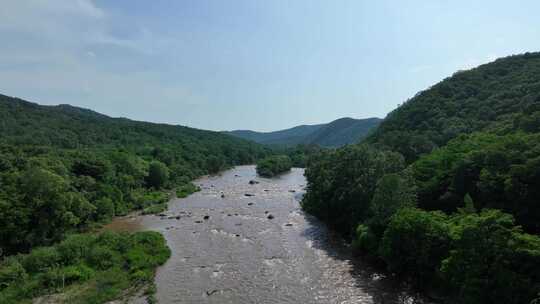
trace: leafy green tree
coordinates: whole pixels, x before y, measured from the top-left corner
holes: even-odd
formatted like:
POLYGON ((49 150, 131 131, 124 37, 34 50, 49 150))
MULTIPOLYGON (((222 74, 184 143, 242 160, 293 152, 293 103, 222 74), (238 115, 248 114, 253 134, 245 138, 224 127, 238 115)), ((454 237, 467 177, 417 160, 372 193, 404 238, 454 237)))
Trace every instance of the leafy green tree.
POLYGON ((441 270, 444 277, 455 291, 459 301, 465 303, 529 303, 540 290, 540 237, 525 234, 515 225, 512 216, 496 210, 486 210, 479 214, 469 214, 456 217, 453 221, 452 234, 455 242, 448 258, 443 261, 441 270))
POLYGON ((405 208, 399 210, 392 218, 383 236, 380 247, 380 255, 387 264, 390 271, 398 274, 412 277, 416 283, 422 286, 432 286, 438 282, 439 276, 438 270, 443 259, 448 255, 450 248, 450 228, 447 222, 447 217, 443 214, 439 212, 428 212, 412 208, 405 208))
POLYGON ((110 220, 115 214, 115 205, 113 201, 109 198, 108 197, 104 197, 95 201, 94 206, 95 204, 96 210, 97 220, 110 220))
POLYGON ((224 162, 224 160, 220 157, 214 155, 207 157, 206 163, 207 169, 209 173, 217 173, 223 169, 225 165, 224 162))
POLYGON ((38 168, 31 168, 24 172, 21 178, 21 185, 20 189, 23 194, 23 200, 30 210, 28 225, 29 234, 28 239, 31 244, 38 244, 45 241, 46 242, 58 241, 65 231, 76 226, 80 222, 70 209, 70 198, 68 194, 68 184, 63 178, 49 171, 38 168))
POLYGON ((369 208, 369 213, 370 217, 367 222, 370 228, 380 237, 381 237, 392 216, 401 208, 412 207, 416 207, 416 190, 414 182, 409 172, 404 172, 400 173, 394 173, 383 176, 379 181, 369 208))
POLYGON ((324 220, 339 231, 347 235, 354 231, 358 224, 366 220, 369 216, 369 209, 378 182, 385 174, 396 173, 404 169, 403 157, 398 153, 380 151, 364 145, 346 147, 333 151, 326 151, 312 157, 306 169, 305 174, 307 181, 307 192, 302 201, 302 207, 308 212, 324 220))
POLYGON ((169 173, 168 169, 165 164, 162 163, 158 161, 153 161, 149 166, 148 176, 147 177, 147 181, 148 185, 157 189, 159 189, 163 187, 167 182, 169 178, 169 173))

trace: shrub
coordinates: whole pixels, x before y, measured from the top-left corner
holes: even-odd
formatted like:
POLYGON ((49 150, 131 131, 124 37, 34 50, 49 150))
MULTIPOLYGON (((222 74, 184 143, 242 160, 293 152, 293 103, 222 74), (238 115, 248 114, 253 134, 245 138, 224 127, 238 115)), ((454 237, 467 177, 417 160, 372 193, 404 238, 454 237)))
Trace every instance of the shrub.
POLYGON ((162 235, 156 232, 140 232, 132 234, 121 234, 110 232, 106 232, 98 235, 89 234, 73 235, 56 246, 35 249, 30 254, 7 258, 0 265, 0 295, 1 303, 25 303, 35 297, 54 292, 61 292, 77 283, 77 293, 65 293, 67 303, 103 303, 117 298, 127 289, 151 282, 156 267, 164 263, 170 257, 170 252, 162 235))

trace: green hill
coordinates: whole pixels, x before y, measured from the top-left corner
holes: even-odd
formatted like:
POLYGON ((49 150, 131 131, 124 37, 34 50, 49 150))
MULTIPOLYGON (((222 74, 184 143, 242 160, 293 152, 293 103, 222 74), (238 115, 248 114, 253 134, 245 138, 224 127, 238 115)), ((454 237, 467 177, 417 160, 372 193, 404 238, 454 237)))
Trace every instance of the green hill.
POLYGON ((485 131, 501 134, 505 134, 519 130, 539 132, 540 128, 540 53, 528 53, 526 54, 503 58, 467 71, 460 71, 430 88, 417 94, 387 116, 376 131, 368 138, 366 142, 379 144, 400 152, 410 161, 415 160, 419 155, 430 152, 433 148, 443 146, 456 136, 477 131, 485 131))
POLYGON ((232 135, 264 144, 273 145, 282 145, 289 146, 301 144, 306 145, 318 145, 324 147, 337 147, 358 142, 366 136, 374 128, 379 124, 381 120, 377 118, 362 119, 342 118, 326 124, 310 125, 303 125, 283 130, 272 132, 258 132, 246 130, 239 130, 227 132, 232 135))
POLYGON ((259 132, 248 130, 238 130, 227 132, 225 132, 229 134, 238 137, 257 142, 262 144, 273 145, 285 145, 290 146, 302 143, 305 138, 325 125, 320 124, 318 125, 304 125, 298 126, 288 129, 272 132, 259 132))
POLYGON ((386 265, 389 272, 400 276, 418 287, 439 292, 449 300, 444 303, 533 303, 540 293, 540 149, 540 53, 529 53, 500 59, 468 71, 461 71, 413 97, 391 113, 370 136, 359 144, 322 152, 311 157, 306 168, 307 190, 302 202, 303 209, 324 221, 353 240, 353 247, 359 252, 386 265))
POLYGON ((183 193, 185 189, 196 190, 189 183, 193 178, 235 165, 252 163, 268 154, 268 150, 258 144, 216 132, 204 131, 186 127, 135 121, 123 118, 113 118, 88 110, 67 105, 44 106, 0 94, 0 245, 3 253, 26 251, 37 245, 48 245, 61 240, 65 233, 86 230, 95 222, 106 221, 116 215, 121 215, 135 209, 143 209, 147 212, 161 210, 168 199, 168 193, 175 188, 183 193))

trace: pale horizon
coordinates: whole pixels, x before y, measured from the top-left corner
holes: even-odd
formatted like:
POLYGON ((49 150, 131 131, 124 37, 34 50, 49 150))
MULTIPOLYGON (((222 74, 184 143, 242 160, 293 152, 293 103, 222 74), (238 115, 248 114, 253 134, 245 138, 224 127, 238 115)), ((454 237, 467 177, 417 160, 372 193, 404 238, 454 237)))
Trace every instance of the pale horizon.
POLYGON ((203 1, 153 1, 150 6, 147 1, 62 0, 50 1, 35 0, 6 2, 1 12, 0 39, 10 42, 0 50, 0 93, 47 105, 66 104, 86 108, 111 116, 211 130, 252 130, 262 132, 281 130, 296 126, 326 123, 342 117, 364 118, 375 117, 381 118, 414 95, 460 70, 469 69, 501 57, 540 50, 540 21, 534 13, 540 10, 540 2, 523 1, 516 5, 501 1, 452 2, 412 1, 398 5, 391 1, 307 1, 237 2, 203 1))

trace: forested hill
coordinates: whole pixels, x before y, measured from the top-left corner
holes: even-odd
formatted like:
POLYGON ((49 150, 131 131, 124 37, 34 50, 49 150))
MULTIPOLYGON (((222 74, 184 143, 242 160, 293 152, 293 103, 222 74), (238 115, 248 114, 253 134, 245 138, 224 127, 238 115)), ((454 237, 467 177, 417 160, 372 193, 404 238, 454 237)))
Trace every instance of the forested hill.
POLYGON ((246 130, 239 130, 228 132, 229 134, 254 141, 259 143, 273 145, 284 145, 289 146, 301 144, 308 145, 314 144, 324 147, 337 147, 358 142, 366 136, 373 129, 380 123, 381 119, 377 118, 360 119, 346 118, 341 118, 326 124, 310 125, 303 125, 283 130, 272 132, 258 132, 246 130))
POLYGON ((54 106, 43 106, 0 94, 0 251, 9 254, 28 250, 35 246, 48 245, 60 241, 67 232, 84 231, 94 223, 106 221, 111 217, 139 209, 149 212, 163 208, 171 190, 176 189, 180 196, 195 190, 190 181, 198 176, 219 171, 233 165, 253 163, 269 154, 268 149, 259 144, 219 133, 178 126, 140 122, 122 118, 113 118, 88 110, 66 105, 54 106))
POLYGON ((123 118, 112 118, 87 109, 75 107, 69 105, 45 106, 0 94, 0 132, 2 141, 13 144, 44 145, 62 148, 92 148, 103 145, 112 146, 132 146, 140 148, 147 146, 179 145, 185 148, 187 152, 196 151, 229 156, 243 162, 252 161, 249 154, 262 150, 261 146, 236 138, 216 132, 200 130, 182 126, 135 121, 123 118))
POLYGON ((373 134, 361 143, 334 150, 325 150, 311 157, 306 167, 307 189, 302 202, 302 208, 353 239, 353 247, 359 252, 385 264, 389 272, 399 275, 418 287, 439 291, 449 299, 443 303, 499 303, 510 304, 533 303, 540 297, 540 53, 530 53, 501 59, 468 71, 459 72, 415 96, 390 114, 373 134))
POLYGON ((479 131, 488 131, 500 134, 506 134, 517 130, 538 131, 540 127, 540 53, 528 53, 499 59, 471 70, 458 72, 430 88, 419 93, 389 114, 376 131, 366 141, 380 144, 400 152, 410 161, 416 159, 418 155, 429 152, 435 147, 442 146, 459 135, 479 131))
POLYGON ((253 141, 263 144, 274 145, 272 144, 281 145, 294 145, 303 142, 306 137, 324 126, 324 124, 319 124, 317 125, 302 125, 287 129, 278 131, 270 132, 259 132, 248 130, 237 130, 228 132, 224 132, 231 135, 253 141))

